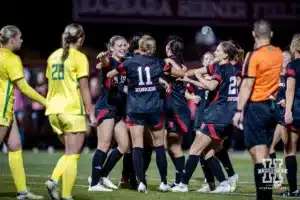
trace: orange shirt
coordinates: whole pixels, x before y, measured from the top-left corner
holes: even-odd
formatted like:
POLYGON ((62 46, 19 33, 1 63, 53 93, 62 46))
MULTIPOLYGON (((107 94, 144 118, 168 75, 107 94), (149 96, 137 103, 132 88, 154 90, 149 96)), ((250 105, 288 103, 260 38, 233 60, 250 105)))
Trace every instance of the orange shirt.
POLYGON ((271 95, 276 96, 279 88, 280 78, 280 74, 283 63, 283 57, 282 52, 280 48, 270 45, 266 45, 259 48, 254 51, 247 54, 243 67, 243 77, 248 78, 255 78, 255 81, 251 96, 250 95, 250 100, 255 102, 260 101, 264 101, 269 99, 271 95))

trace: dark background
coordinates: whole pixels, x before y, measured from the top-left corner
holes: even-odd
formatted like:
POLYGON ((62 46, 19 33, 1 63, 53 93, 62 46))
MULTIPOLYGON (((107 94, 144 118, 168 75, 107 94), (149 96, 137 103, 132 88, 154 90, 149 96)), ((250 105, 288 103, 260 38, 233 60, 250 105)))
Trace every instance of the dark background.
MULTIPOLYGON (((47 58, 51 52, 59 47, 60 43, 61 35, 66 25, 72 22, 72 0, 39 0, 41 1, 30 0, 26 1, 1 1, 0 20, 0 25, 3 26, 9 24, 17 25, 22 30, 24 42, 21 56, 26 55, 26 50, 31 49, 38 51, 41 58, 47 58)), ((201 27, 201 23, 211 25, 217 36, 220 40, 233 39, 238 41, 246 51, 251 50, 253 46, 253 40, 251 35, 251 31, 253 22, 251 18, 251 13, 248 13, 249 19, 244 22, 247 26, 223 26, 222 19, 213 19, 199 22, 199 25, 194 26, 135 24, 103 23, 81 23, 84 27, 86 34, 86 40, 84 45, 92 48, 98 51, 105 48, 105 44, 111 36, 117 34, 125 36, 127 38, 138 32, 144 32, 149 33, 157 40, 158 46, 158 52, 159 56, 164 56, 164 42, 168 35, 176 34, 183 38, 186 46, 185 53, 186 60, 193 60, 198 59, 199 55, 202 51, 195 48, 194 43, 195 34, 201 27), (212 25, 217 21, 217 25, 212 25)), ((293 34, 299 31, 299 21, 279 21, 273 22, 274 32, 274 36, 273 43, 284 49, 288 46, 293 34)), ((175 5, 177 0, 172 0, 171 2, 175 5)), ((286 0, 282 2, 299 2, 286 0)))

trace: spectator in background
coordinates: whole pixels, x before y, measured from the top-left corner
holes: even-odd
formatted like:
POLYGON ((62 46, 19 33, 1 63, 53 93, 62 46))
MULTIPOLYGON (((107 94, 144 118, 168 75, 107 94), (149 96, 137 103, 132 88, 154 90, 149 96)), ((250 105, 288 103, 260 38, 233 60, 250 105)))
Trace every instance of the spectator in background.
MULTIPOLYGON (((39 143, 41 142, 45 143, 46 140, 42 139, 44 137, 41 137, 43 125, 45 124, 45 120, 47 119, 45 115, 45 107, 37 102, 32 102, 32 112, 31 117, 33 121, 34 129, 34 135, 35 140, 34 143, 35 147, 38 147, 39 143)), ((40 94, 45 97, 47 94, 47 88, 48 90, 47 83, 45 78, 45 74, 43 71, 39 71, 37 74, 36 79, 36 83, 35 90, 40 94)), ((42 144, 42 146, 44 145, 48 145, 46 144, 42 144)))

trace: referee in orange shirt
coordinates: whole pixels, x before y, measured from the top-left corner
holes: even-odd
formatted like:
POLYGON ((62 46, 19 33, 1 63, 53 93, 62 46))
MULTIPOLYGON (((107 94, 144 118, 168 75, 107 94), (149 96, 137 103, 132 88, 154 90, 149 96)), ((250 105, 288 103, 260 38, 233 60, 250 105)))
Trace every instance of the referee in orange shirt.
POLYGON ((276 97, 279 88, 280 78, 280 73, 283 61, 282 51, 278 48, 271 45, 270 43, 273 33, 271 29, 271 25, 265 21, 258 21, 254 23, 254 29, 252 32, 255 42, 255 51, 247 53, 243 68, 243 80, 241 85, 237 110, 233 120, 234 126, 240 127, 241 122, 242 124, 244 132, 244 142, 250 153, 254 166, 254 173, 256 188, 256 200, 272 200, 272 181, 268 179, 269 182, 263 179, 263 174, 261 170, 268 168, 268 165, 264 165, 265 159, 267 159, 269 155, 269 148, 271 144, 276 123, 274 119, 274 109, 273 102, 276 97))

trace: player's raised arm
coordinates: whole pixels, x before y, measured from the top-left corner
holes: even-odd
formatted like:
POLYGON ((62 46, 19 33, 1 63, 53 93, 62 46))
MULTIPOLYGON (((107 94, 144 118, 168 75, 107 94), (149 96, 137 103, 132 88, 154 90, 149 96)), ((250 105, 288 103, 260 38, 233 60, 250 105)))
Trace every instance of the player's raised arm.
MULTIPOLYGON (((166 65, 170 68, 169 70, 169 72, 172 75, 178 77, 184 77, 185 75, 185 71, 181 69, 181 68, 176 62, 169 58, 166 58, 165 61, 166 65)), ((168 71, 166 68, 165 66, 165 70, 166 71, 168 71)), ((166 72, 164 73, 168 73, 168 72, 166 72)))
POLYGON ((110 54, 106 51, 107 52, 102 52, 97 55, 97 60, 98 58, 100 62, 96 65, 96 68, 99 69, 103 67, 104 67, 104 68, 109 66, 110 62, 109 57, 108 59, 108 54, 110 54))

